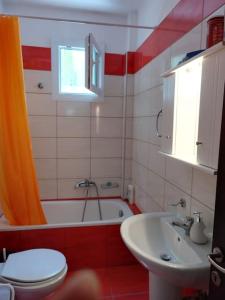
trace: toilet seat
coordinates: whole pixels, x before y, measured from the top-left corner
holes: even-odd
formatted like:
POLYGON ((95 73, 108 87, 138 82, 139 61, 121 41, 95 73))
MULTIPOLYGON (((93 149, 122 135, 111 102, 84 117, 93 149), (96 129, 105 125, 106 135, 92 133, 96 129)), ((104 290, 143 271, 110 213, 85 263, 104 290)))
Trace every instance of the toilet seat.
POLYGON ((64 277, 68 270, 68 266, 66 265, 64 269, 60 273, 53 277, 52 277, 49 279, 41 281, 33 282, 26 282, 26 283, 18 281, 14 281, 4 277, 0 276, 0 283, 7 283, 13 285, 15 287, 28 288, 37 287, 41 285, 46 285, 50 284, 54 281, 60 279, 60 277, 64 277))
POLYGON ((0 273, 0 281, 7 282, 17 286, 36 286, 42 284, 46 284, 59 277, 67 271, 66 259, 63 254, 58 251, 49 249, 34 249, 11 254, 9 255, 0 273))

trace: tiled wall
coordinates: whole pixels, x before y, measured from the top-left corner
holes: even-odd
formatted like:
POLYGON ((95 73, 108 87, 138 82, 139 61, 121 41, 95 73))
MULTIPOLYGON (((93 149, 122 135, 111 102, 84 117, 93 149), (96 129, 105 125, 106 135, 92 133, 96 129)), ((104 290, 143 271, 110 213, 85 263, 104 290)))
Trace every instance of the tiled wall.
MULTIPOLYGON (((122 191, 123 155, 126 144, 127 148, 127 153, 132 150, 130 141, 132 125, 130 116, 132 116, 132 101, 128 98, 127 105, 127 123, 126 118, 124 102, 124 76, 105 76, 105 97, 104 102, 94 103, 75 102, 65 101, 56 101, 52 98, 51 79, 51 71, 25 70, 25 79, 26 93, 33 149, 33 153, 35 160, 37 175, 42 199, 69 198, 80 197, 84 197, 84 191, 74 189, 75 183, 85 178, 90 178, 98 184, 101 196, 120 196, 122 191), (108 181, 119 183, 119 188, 102 190, 100 185, 108 181), (37 85, 40 81, 45 87, 42 89, 38 89, 37 85), (127 140, 123 140, 125 125, 127 140)), ((129 160, 125 165, 125 171, 127 174, 127 179, 131 177, 129 169, 131 165, 129 160)), ((94 189, 89 196, 95 196, 94 189)))
MULTIPOLYGON (((189 215, 196 211, 203 212, 203 218, 208 229, 208 231, 212 231, 215 200, 216 182, 216 176, 209 175, 179 161, 170 158, 166 158, 159 154, 160 144, 160 138, 156 137, 156 116, 162 107, 163 95, 161 74, 179 61, 188 52, 200 49, 206 47, 207 20, 206 19, 181 38, 156 57, 139 70, 135 75, 133 122, 133 150, 132 177, 136 192, 136 203, 143 211, 150 212, 164 210, 172 210, 170 204, 178 202, 181 197, 187 200, 187 207, 184 209, 178 208, 177 210, 184 215, 189 215)), ((224 14, 224 7, 222 7, 213 13, 213 15, 219 15, 224 14)))

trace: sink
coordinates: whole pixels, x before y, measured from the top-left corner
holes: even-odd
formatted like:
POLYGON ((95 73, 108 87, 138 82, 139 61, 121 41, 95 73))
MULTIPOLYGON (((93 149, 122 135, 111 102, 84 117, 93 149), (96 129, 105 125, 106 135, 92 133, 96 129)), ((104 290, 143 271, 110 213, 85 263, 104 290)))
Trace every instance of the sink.
POLYGON ((159 212, 161 213, 152 213, 136 215, 126 219, 121 226, 121 236, 126 245, 136 258, 141 263, 150 271, 150 296, 151 300, 174 300, 181 299, 181 287, 189 287, 203 289, 208 288, 209 274, 210 266, 207 257, 211 249, 211 244, 199 245, 193 243, 182 228, 172 225, 172 221, 177 219, 176 215, 169 213, 159 212))

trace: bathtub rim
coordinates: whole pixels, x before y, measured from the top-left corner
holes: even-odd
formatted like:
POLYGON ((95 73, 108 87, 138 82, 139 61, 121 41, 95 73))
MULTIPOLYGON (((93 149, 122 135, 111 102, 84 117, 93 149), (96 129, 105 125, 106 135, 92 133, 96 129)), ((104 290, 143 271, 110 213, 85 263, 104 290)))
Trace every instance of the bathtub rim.
MULTIPOLYGON (((125 217, 108 220, 102 221, 90 221, 80 222, 58 223, 53 224, 33 225, 22 225, 20 226, 4 224, 1 223, 1 220, 4 216, 0 218, 0 232, 20 231, 39 230, 56 229, 72 227, 83 227, 98 226, 117 225, 122 223, 125 219, 130 217, 134 215, 134 213, 130 207, 128 202, 125 200, 120 198, 110 197, 112 198, 107 197, 105 198, 100 198, 100 200, 110 201, 117 201, 125 205, 128 210, 130 214, 128 217, 125 217)), ((64 202, 69 201, 67 202, 78 201, 84 201, 85 199, 75 198, 77 199, 68 198, 70 199, 59 199, 55 200, 51 199, 50 200, 44 199, 46 200, 41 200, 41 202, 47 202, 51 203, 55 201, 56 202, 64 202)), ((93 198, 91 200, 98 200, 93 198)))

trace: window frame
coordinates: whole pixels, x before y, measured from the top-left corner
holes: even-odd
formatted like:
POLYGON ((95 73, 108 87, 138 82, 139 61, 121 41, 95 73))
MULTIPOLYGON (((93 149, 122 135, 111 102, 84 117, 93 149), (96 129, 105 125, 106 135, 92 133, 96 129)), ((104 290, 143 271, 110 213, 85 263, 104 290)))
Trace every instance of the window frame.
POLYGON ((83 102, 96 102, 104 100, 104 52, 98 48, 101 52, 103 64, 101 70, 102 75, 103 79, 102 84, 102 89, 98 91, 93 89, 92 87, 88 88, 87 83, 87 76, 90 77, 89 73, 91 69, 90 66, 91 62, 90 55, 90 50, 91 49, 87 48, 86 39, 73 40, 71 39, 64 40, 66 39, 54 40, 53 39, 51 49, 52 61, 52 81, 53 95, 53 99, 58 100, 72 101, 83 102), (59 89, 60 87, 60 46, 64 46, 76 48, 85 48, 85 88, 93 93, 88 94, 80 93, 60 93, 59 89))

